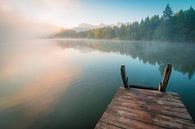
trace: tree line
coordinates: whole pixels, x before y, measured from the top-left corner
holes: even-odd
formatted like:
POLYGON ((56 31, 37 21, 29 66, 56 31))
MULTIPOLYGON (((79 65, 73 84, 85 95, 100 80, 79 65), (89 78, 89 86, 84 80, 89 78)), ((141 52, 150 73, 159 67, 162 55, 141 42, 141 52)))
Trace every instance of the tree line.
POLYGON ((172 8, 171 8, 168 3, 163 12, 163 15, 160 17, 159 15, 155 15, 151 17, 147 17, 139 22, 135 22, 126 24, 122 24, 121 26, 109 26, 86 31, 82 32, 77 32, 73 30, 63 31, 55 35, 55 37, 61 37, 78 38, 82 38, 103 39, 110 39, 131 40, 147 40, 168 41, 180 41, 195 42, 195 11, 193 7, 188 8, 190 9, 185 10, 181 10, 175 13, 173 13, 172 8))

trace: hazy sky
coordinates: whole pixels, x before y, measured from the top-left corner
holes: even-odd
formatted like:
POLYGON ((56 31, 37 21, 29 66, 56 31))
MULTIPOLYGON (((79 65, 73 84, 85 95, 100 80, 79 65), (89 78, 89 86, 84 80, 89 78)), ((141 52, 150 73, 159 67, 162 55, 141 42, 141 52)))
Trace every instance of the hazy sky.
POLYGON ((0 11, 7 12, 11 12, 12 15, 16 15, 32 22, 38 22, 45 23, 57 26, 61 26, 65 28, 70 28, 76 26, 81 23, 98 24, 102 23, 107 24, 115 24, 119 22, 131 22, 137 20, 139 21, 142 18, 156 14, 162 15, 162 11, 163 11, 167 3, 169 3, 173 10, 177 11, 180 9, 186 9, 190 7, 190 6, 195 7, 195 0, 0 0, 0 11))

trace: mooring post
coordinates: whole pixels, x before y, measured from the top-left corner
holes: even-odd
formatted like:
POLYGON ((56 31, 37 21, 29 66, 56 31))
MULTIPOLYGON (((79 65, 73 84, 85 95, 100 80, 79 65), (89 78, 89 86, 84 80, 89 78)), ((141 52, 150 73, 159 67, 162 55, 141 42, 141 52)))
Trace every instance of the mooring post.
POLYGON ((121 65, 121 75, 123 82, 125 88, 129 88, 128 79, 127 75, 126 74, 126 70, 125 65, 121 65))
POLYGON ((167 64, 165 70, 164 69, 164 74, 162 80, 162 82, 160 82, 159 87, 159 91, 161 91, 165 92, 167 87, 168 83, 172 70, 172 65, 171 64, 167 64))

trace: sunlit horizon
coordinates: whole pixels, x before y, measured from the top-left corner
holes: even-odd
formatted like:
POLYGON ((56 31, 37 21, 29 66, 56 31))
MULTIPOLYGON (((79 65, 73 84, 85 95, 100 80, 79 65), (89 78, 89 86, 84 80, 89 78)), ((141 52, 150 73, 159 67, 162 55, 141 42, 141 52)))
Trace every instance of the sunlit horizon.
POLYGON ((2 0, 0 3, 0 9, 1 13, 7 13, 6 15, 12 16, 13 15, 18 18, 29 21, 37 23, 46 24, 54 27, 58 27, 66 29, 70 29, 77 26, 82 23, 86 23, 94 25, 98 25, 102 23, 107 25, 121 23, 131 22, 135 21, 139 21, 143 18, 154 15, 155 14, 162 15, 162 11, 166 4, 170 4, 174 11, 178 11, 180 9, 185 9, 195 5, 195 1, 190 0, 180 1, 175 2, 174 0, 160 0, 158 1, 150 0, 146 3, 140 0, 136 1, 132 0, 126 1, 121 1, 113 0, 112 2, 100 0, 96 0, 92 1, 88 0, 73 0, 75 1, 67 0, 50 0, 28 1, 22 1, 20 2, 16 0, 2 0))

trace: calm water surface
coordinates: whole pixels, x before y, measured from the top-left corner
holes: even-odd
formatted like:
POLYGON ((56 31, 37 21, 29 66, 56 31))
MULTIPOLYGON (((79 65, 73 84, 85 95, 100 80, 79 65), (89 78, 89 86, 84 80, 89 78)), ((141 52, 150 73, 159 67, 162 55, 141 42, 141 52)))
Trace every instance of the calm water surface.
POLYGON ((139 42, 91 40, 36 40, 29 42, 23 42, 1 43, 0 48, 0 129, 65 129, 88 129, 93 128, 118 88, 122 83, 119 70, 121 64, 125 64, 129 78, 129 82, 134 84, 156 86, 156 88, 161 80, 164 68, 166 63, 171 63, 174 67, 167 90, 179 93, 192 116, 195 120, 195 78, 194 74, 195 68, 195 62, 194 58, 195 52, 195 44, 183 43, 168 43, 146 42, 139 42))

